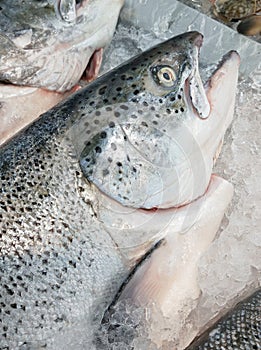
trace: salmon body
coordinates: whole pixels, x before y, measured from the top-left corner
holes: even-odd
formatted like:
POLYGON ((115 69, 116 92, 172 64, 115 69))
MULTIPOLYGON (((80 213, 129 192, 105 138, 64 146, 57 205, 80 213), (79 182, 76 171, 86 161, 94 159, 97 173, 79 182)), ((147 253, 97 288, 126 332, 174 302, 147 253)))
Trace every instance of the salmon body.
MULTIPOLYGON (((101 320, 104 312, 133 267, 158 240, 168 236, 174 227, 184 228, 180 220, 182 216, 188 230, 197 220, 197 209, 193 215, 185 216, 182 207, 208 194, 207 190, 211 184, 211 172, 226 130, 232 120, 239 62, 239 55, 233 51, 224 56, 204 87, 198 71, 198 55, 203 39, 199 32, 187 32, 160 44, 108 73, 41 116, 36 122, 0 148, 0 225, 1 231, 0 252, 1 306, 2 316, 0 342, 0 348, 59 349, 63 343, 70 349, 91 349, 95 324, 101 320)), ((220 207, 220 213, 215 220, 214 230, 221 219, 227 203, 220 207)), ((227 202, 231 196, 231 187, 223 184, 220 189, 227 188, 227 202)))

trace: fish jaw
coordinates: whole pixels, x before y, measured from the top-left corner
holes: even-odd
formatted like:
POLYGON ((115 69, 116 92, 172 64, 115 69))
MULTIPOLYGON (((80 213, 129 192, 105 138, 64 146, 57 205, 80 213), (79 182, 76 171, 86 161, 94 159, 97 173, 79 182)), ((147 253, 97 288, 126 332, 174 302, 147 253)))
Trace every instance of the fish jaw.
MULTIPOLYGON (((198 263, 201 256, 208 248, 214 239, 227 206, 231 200, 233 192, 233 186, 228 182, 219 177, 212 175, 208 190, 203 197, 185 207, 178 209, 174 215, 176 219, 169 223, 163 243, 157 248, 152 253, 139 267, 122 291, 119 297, 119 301, 125 300, 129 303, 146 309, 150 315, 150 322, 153 324, 158 324, 158 333, 154 329, 150 335, 151 339, 160 347, 165 340, 172 340, 167 337, 173 337, 173 333, 178 336, 191 310, 190 301, 196 302, 200 294, 200 289, 198 283, 198 263), (193 219, 191 223, 187 222, 187 227, 185 232, 178 232, 176 225, 179 215, 183 216, 185 210, 187 210, 186 221, 193 219), (163 331, 164 325, 160 325, 158 321, 160 319, 159 312, 164 318, 168 325, 167 330, 171 326, 170 333, 163 331)), ((194 337, 196 335, 191 333, 184 346, 188 345, 194 337)))
MULTIPOLYGON (((32 26, 31 31, 36 33, 33 37, 37 35, 37 39, 28 39, 25 47, 20 47, 16 45, 17 39, 13 38, 12 33, 1 33, 2 41, 0 48, 1 55, 0 62, 0 80, 17 85, 22 85, 38 87, 61 92, 69 90, 78 82, 87 68, 89 62, 93 61, 91 66, 96 66, 95 70, 95 78, 97 75, 97 71, 100 66, 100 58, 98 61, 95 52, 100 50, 108 44, 112 38, 120 10, 123 5, 123 0, 95 0, 86 3, 79 13, 75 23, 71 23, 65 22, 53 15, 45 24, 45 18, 48 14, 42 19, 37 11, 34 19, 36 22, 39 15, 39 23, 30 23, 31 18, 28 25, 32 26)), ((9 7, 4 4, 3 11, 8 11, 9 7)), ((18 22, 20 18, 18 15, 18 22)))
POLYGON ((233 51, 229 51, 223 58, 219 66, 208 81, 205 88, 207 97, 210 103, 211 109, 209 117, 204 126, 205 132, 201 130, 197 136, 201 139, 202 154, 205 154, 206 163, 208 161, 212 169, 213 165, 216 161, 221 151, 224 136, 226 131, 229 127, 233 119, 238 76, 238 70, 240 62, 240 58, 237 52, 233 51))
MULTIPOLYGON (((186 186, 180 189, 180 199, 182 205, 187 204, 193 198, 195 199, 203 195, 208 185, 211 175, 213 167, 220 153, 225 133, 233 119, 238 76, 238 70, 240 62, 240 58, 237 52, 231 51, 223 57, 218 67, 209 79, 205 87, 206 95, 210 105, 210 112, 207 118, 203 120, 199 117, 189 121, 184 124, 185 128, 182 128, 177 136, 181 146, 186 149, 185 141, 189 144, 191 138, 196 145, 188 156, 189 169, 191 174, 187 179, 186 186), (188 135, 184 142, 184 135, 188 135)), ((188 106, 190 104, 191 113, 193 113, 194 107, 187 97, 188 106)), ((183 173, 180 171, 180 179, 183 173)))
POLYGON ((126 260, 132 264, 136 264, 154 244, 164 238, 169 234, 176 234, 180 235, 184 234, 197 224, 201 212, 209 210, 204 203, 210 203, 211 197, 215 200, 218 192, 211 196, 217 188, 223 191, 223 188, 227 188, 227 194, 224 198, 224 203, 220 201, 220 206, 224 205, 224 210, 232 195, 232 186, 225 181, 216 176, 212 176, 209 187, 204 195, 200 198, 187 205, 177 208, 148 210, 138 209, 124 206, 98 190, 96 186, 92 186, 93 194, 93 206, 98 219, 102 224, 103 228, 108 232, 126 260), (204 206, 202 210, 202 203, 204 206))

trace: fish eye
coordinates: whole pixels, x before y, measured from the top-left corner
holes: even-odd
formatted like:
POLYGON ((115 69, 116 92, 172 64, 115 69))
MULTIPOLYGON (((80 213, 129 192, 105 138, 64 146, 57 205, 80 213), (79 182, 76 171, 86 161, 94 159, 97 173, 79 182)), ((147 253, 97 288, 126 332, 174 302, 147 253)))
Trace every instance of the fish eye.
POLYGON ((171 67, 167 66, 156 66, 151 69, 151 71, 153 75, 154 80, 156 80, 156 82, 165 87, 173 87, 173 86, 175 83, 177 77, 174 71, 171 67))
POLYGON ((168 87, 173 86, 174 83, 176 79, 176 77, 175 73, 173 69, 169 67, 163 67, 158 71, 157 75, 160 82, 162 84, 168 87))

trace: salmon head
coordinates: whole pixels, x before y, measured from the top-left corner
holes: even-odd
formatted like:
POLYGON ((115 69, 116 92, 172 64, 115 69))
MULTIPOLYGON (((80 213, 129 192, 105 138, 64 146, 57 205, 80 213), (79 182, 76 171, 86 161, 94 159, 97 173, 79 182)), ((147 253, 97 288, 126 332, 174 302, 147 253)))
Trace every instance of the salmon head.
POLYGON ((239 61, 238 53, 231 51, 225 55, 204 86, 199 73, 199 51, 204 38, 199 32, 189 32, 170 39, 158 45, 109 74, 111 79, 101 85, 99 92, 107 103, 81 119, 75 128, 74 141, 79 156, 81 169, 87 179, 104 193, 125 206, 139 208, 166 208, 184 205, 203 195, 209 183, 212 169, 225 133, 232 120, 236 90, 239 61))

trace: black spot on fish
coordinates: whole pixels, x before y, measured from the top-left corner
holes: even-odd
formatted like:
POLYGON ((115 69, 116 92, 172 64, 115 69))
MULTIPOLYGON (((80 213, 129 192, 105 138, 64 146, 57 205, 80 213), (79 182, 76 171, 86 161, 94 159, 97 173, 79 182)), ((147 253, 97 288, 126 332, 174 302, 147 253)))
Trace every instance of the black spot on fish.
POLYGON ((176 109, 175 112, 176 114, 180 112, 176 109))
POLYGON ((124 110, 128 110, 129 109, 128 106, 124 105, 121 105, 120 108, 124 110))
POLYGON ((102 131, 100 135, 102 139, 105 139, 107 137, 107 133, 104 131, 102 131))
POLYGON ((112 111, 112 108, 108 106, 104 109, 106 109, 106 111, 112 111))
POLYGON ((184 112, 184 108, 182 106, 180 109, 181 112, 184 112))
POLYGON ((100 116, 101 114, 101 112, 100 111, 96 111, 95 114, 96 116, 100 116))
POLYGON ((111 128, 115 127, 115 123, 112 121, 110 122, 109 123, 109 127, 111 128))
POLYGON ((95 119, 94 122, 94 124, 97 124, 95 125, 99 124, 99 120, 95 119))
POLYGON ((134 90, 133 94, 136 95, 138 95, 140 91, 137 89, 135 90, 134 90))
POLYGON ((120 162, 115 163, 117 164, 117 166, 121 167, 122 165, 122 163, 120 162))
POLYGON ((109 174, 109 170, 107 169, 103 169, 103 176, 107 176, 109 174))
POLYGON ((181 99, 182 98, 180 94, 178 94, 177 98, 178 96, 178 99, 181 99))
POLYGON ((114 151, 117 150, 117 147, 115 143, 111 143, 111 147, 114 151))
POLYGON ((101 95, 103 95, 105 92, 107 88, 105 85, 104 87, 103 87, 98 90, 98 94, 101 95))
POLYGON ((95 148, 96 153, 101 153, 102 151, 101 147, 98 146, 96 147, 95 148))
POLYGON ((148 127, 148 124, 146 122, 142 121, 141 125, 144 125, 142 126, 148 127))
POLYGON ((114 114, 116 118, 120 117, 120 113, 116 111, 115 113, 114 111, 114 114))

